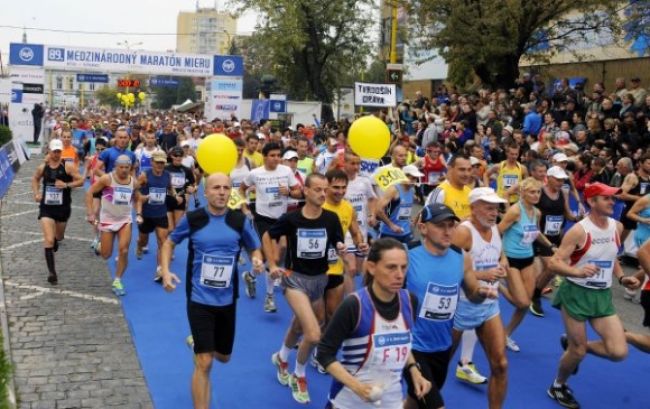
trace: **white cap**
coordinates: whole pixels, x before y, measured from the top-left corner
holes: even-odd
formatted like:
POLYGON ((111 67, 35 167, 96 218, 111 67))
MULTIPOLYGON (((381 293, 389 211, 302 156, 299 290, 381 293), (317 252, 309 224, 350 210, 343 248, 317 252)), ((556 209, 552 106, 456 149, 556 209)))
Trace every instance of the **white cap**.
POLYGON ((407 165, 402 168, 403 173, 406 175, 410 175, 416 177, 422 177, 425 175, 414 165, 407 165))
POLYGON ((63 144, 61 140, 59 139, 54 139, 50 141, 49 146, 49 150, 52 151, 57 150, 62 151, 63 149, 63 144))
POLYGON ((233 127, 239 127, 241 126, 239 122, 236 121, 232 123, 233 127))
POLYGON ((508 125, 504 127, 502 127, 504 128, 502 129, 508 131, 511 135, 514 132, 514 128, 512 126, 508 125))
POLYGON ((180 144, 181 147, 187 146, 191 146, 190 145, 189 141, 185 140, 183 140, 180 144))
POLYGON ((476 158, 472 156, 470 156, 470 162, 472 166, 480 164, 480 163, 479 159, 476 158))
POLYGON ((290 160, 296 158, 297 160, 298 156, 298 155, 296 151, 292 150, 287 150, 284 154, 282 158, 284 160, 290 160))
POLYGON ((566 154, 562 153, 557 153, 551 158, 556 162, 564 162, 568 161, 568 158, 566 154))
POLYGON ((258 132, 257 135, 258 138, 262 140, 266 139, 266 135, 264 133, 258 132))
POLYGON ((564 169, 558 166, 553 166, 547 170, 547 176, 552 177, 559 179, 568 179, 568 176, 564 169))
POLYGON ((478 201, 483 201, 485 202, 498 204, 501 203, 507 203, 504 199, 498 196, 494 190, 494 189, 487 187, 481 187, 477 188, 474 188, 470 193, 469 197, 470 205, 478 201))

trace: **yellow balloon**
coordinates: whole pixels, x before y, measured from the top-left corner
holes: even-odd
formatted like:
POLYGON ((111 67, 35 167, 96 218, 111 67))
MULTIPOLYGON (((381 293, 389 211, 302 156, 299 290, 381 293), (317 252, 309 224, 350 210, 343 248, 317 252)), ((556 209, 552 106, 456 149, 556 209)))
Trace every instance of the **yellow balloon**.
POLYGON ((139 92, 138 97, 141 101, 145 99, 146 95, 144 92, 139 92))
POLYGON ((386 124, 381 120, 374 116, 365 116, 354 121, 351 126, 348 133, 348 142, 352 151, 362 158, 371 159, 381 159, 386 153, 390 145, 390 132, 386 124))
POLYGON ((128 96, 129 101, 131 101, 131 102, 135 100, 135 97, 133 93, 129 93, 128 96))
POLYGON ((197 159, 199 164, 205 173, 209 174, 216 173, 220 173, 229 174, 235 166, 237 162, 237 149, 235 143, 227 136, 223 134, 211 134, 202 140, 198 146, 197 153, 197 159))
POLYGON ((122 95, 119 91, 116 95, 117 98, 120 99, 122 98, 122 95))

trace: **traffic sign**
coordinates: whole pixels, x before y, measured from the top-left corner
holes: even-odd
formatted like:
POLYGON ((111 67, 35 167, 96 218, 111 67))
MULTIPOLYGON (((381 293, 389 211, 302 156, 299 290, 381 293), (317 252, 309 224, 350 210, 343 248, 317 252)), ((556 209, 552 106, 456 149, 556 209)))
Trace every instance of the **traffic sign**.
POLYGON ((402 83, 402 71, 400 70, 396 70, 388 69, 387 72, 387 82, 393 84, 398 84, 398 85, 402 83))

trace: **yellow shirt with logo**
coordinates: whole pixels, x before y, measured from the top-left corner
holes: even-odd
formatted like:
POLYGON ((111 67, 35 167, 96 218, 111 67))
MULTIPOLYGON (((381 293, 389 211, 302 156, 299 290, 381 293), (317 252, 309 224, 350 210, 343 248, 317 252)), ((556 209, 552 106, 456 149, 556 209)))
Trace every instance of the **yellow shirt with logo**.
POLYGON ((499 172, 497 178, 497 194, 504 199, 508 200, 510 204, 519 201, 519 194, 513 194, 506 198, 506 191, 512 186, 518 184, 523 180, 523 176, 522 165, 517 162, 515 168, 509 167, 507 165, 507 161, 504 161, 499 164, 499 172))
POLYGON ((455 215, 462 220, 469 218, 471 213, 470 208, 469 196, 471 189, 466 185, 464 185, 462 190, 454 187, 450 184, 448 180, 446 180, 439 184, 438 188, 444 191, 444 197, 443 204, 451 208, 455 215))
MULTIPOLYGON (((349 230, 351 224, 354 216, 354 208, 347 200, 343 199, 337 206, 327 201, 324 204, 322 208, 336 213, 338 217, 343 230, 343 236, 345 236, 349 230)), ((344 271, 344 265, 342 259, 338 257, 336 249, 329 248, 328 251, 328 256, 329 268, 327 272, 328 275, 342 275, 344 271)))
POLYGON ((244 150, 243 155, 244 157, 248 159, 252 167, 255 168, 262 166, 264 163, 263 155, 260 152, 256 151, 251 154, 249 154, 247 150, 244 150))

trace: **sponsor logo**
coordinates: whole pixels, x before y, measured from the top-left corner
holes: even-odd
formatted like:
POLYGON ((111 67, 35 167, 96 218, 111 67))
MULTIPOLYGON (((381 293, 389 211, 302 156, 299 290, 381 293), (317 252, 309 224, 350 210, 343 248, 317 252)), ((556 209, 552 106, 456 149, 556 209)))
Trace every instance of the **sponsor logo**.
POLYGON ((227 73, 230 73, 234 71, 236 66, 234 61, 231 59, 227 59, 223 61, 222 66, 223 71, 227 73))
POLYGON ((20 59, 26 62, 27 62, 31 61, 34 57, 34 52, 31 48, 27 47, 24 47, 20 49, 19 54, 20 59))

